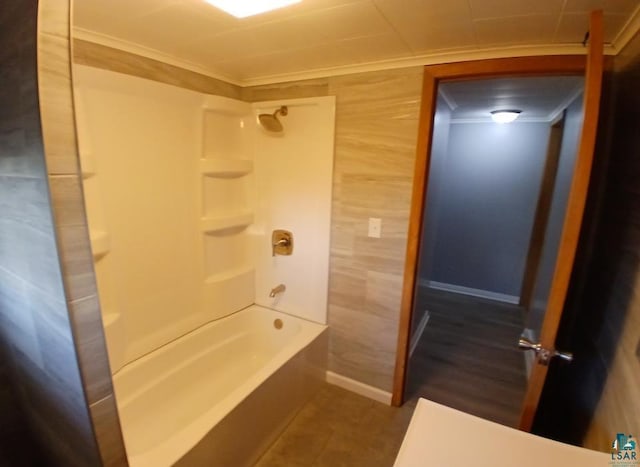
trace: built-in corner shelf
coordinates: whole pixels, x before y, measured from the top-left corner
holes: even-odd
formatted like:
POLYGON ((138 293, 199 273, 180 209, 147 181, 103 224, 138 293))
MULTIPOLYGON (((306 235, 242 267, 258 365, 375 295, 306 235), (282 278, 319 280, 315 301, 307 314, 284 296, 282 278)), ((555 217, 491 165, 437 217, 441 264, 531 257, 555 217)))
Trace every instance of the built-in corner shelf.
POLYGON ((204 302, 210 304, 208 308, 207 312, 211 319, 215 319, 223 317, 248 306, 255 302, 255 272, 254 268, 247 265, 240 265, 237 267, 228 269, 212 275, 208 276, 202 286, 202 289, 204 302))
POLYGON ((81 152, 80 155, 80 166, 83 179, 90 178, 96 174, 95 167, 91 153, 81 152))
POLYGON ((253 161, 244 159, 232 159, 212 158, 200 159, 200 170, 203 175, 207 176, 225 178, 234 178, 243 176, 249 174, 253 169, 253 161))
POLYGON ((90 231, 90 239, 93 256, 95 260, 100 259, 110 251, 110 236, 107 232, 101 231, 90 231))
POLYGON ((241 278, 248 275, 253 275, 256 269, 252 266, 245 266, 236 268, 220 273, 208 276, 205 280, 205 284, 211 285, 212 284, 217 284, 227 282, 231 280, 241 278))
POLYGON ((121 314, 117 312, 113 312, 112 310, 108 310, 102 314, 103 328, 109 329, 119 324, 118 322, 121 318, 121 314))
POLYGON ((221 216, 201 218, 201 230, 206 233, 212 233, 217 231, 221 231, 229 229, 250 226, 254 221, 254 213, 250 211, 245 211, 237 213, 221 216))

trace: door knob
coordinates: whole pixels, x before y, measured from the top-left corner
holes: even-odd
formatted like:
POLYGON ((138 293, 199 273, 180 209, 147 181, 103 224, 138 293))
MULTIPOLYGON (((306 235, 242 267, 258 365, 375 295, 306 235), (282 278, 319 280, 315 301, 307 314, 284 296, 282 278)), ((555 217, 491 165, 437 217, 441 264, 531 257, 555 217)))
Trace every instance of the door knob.
POLYGON ((555 357, 558 357, 570 363, 573 359, 573 354, 569 352, 561 352, 554 349, 550 350, 542 347, 541 343, 535 343, 524 337, 520 337, 518 344, 518 347, 523 350, 533 350, 537 358, 539 364, 548 365, 550 360, 555 357))

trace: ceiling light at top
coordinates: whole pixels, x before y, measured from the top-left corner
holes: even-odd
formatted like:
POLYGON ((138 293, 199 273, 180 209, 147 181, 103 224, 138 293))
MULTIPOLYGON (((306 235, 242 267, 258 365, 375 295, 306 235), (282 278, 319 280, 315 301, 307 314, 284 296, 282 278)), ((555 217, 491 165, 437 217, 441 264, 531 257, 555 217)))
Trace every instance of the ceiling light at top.
POLYGON ((204 0, 208 3, 238 18, 243 18, 267 12, 297 3, 298 3, 302 0, 204 0))
POLYGON ((491 117, 494 122, 499 123, 510 123, 516 120, 522 111, 520 110, 496 110, 491 112, 491 117))

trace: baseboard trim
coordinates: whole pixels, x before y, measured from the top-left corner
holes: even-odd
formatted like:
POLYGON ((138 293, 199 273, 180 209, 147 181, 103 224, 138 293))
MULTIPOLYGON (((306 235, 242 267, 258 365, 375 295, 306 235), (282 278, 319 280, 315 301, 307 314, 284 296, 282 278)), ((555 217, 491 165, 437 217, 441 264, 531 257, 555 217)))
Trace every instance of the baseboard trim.
POLYGON ((411 337, 409 355, 411 357, 415 350, 422 336, 430 318, 430 314, 428 310, 425 310, 425 313, 417 327, 416 330, 411 337))
POLYGON ((392 395, 391 393, 347 377, 327 370, 326 373, 326 379, 327 383, 332 384, 339 387, 387 405, 391 405, 392 395))
POLYGON ((442 290, 482 298, 518 305, 520 301, 519 297, 511 295, 494 292, 451 284, 423 279, 418 280, 419 285, 438 290, 442 290))

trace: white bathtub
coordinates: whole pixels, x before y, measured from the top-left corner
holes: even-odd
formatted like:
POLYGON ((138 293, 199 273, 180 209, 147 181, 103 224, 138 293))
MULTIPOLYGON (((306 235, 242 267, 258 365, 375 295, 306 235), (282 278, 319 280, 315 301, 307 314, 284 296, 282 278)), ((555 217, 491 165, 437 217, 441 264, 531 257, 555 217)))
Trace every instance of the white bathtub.
POLYGON ((124 367, 113 376, 123 434, 131 467, 157 467, 181 464, 193 467, 200 465, 251 465, 274 439, 321 381, 326 365, 326 326, 317 324, 254 305, 223 319, 210 323, 124 367), (277 330, 273 323, 277 319, 282 321, 283 327, 277 330))

